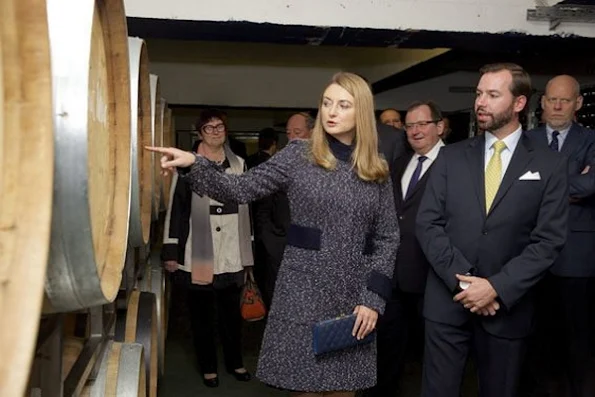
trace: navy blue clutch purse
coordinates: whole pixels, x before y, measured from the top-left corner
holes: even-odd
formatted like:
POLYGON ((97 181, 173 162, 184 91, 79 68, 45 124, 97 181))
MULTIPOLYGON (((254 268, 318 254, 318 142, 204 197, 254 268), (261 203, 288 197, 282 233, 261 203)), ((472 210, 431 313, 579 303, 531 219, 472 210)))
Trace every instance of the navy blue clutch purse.
POLYGON ((352 332, 357 316, 356 314, 349 315, 319 322, 313 325, 313 350, 315 355, 320 355, 326 353, 345 349, 359 345, 369 344, 375 340, 375 331, 373 331, 362 340, 358 340, 356 337, 352 336, 352 332))

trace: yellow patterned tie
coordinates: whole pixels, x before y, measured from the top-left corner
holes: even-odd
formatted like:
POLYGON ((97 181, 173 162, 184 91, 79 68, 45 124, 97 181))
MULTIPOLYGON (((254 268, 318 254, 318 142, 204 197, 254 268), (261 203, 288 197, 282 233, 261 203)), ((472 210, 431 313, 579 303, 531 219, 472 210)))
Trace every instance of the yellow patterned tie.
POLYGON ((489 162, 485 171, 485 185, 486 207, 486 214, 490 209, 492 204, 498 190, 502 177, 502 166, 501 153, 507 147, 505 143, 499 140, 492 145, 494 152, 489 162))

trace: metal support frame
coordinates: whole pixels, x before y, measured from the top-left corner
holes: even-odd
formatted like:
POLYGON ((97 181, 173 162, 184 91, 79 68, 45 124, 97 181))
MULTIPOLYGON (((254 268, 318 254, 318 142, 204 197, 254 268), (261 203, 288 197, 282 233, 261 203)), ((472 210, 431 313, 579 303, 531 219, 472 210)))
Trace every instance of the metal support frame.
POLYGON ((113 304, 108 304, 103 306, 93 307, 89 309, 90 321, 90 336, 86 342, 81 353, 64 381, 64 397, 78 396, 82 391, 88 379, 94 380, 97 376, 98 368, 106 346, 106 341, 113 336, 113 331, 116 312, 113 304))
POLYGON ((534 9, 527 10, 527 21, 550 21, 550 30, 554 30, 563 22, 595 23, 595 5, 567 5, 556 5, 549 7, 543 6, 539 6, 534 9))
POLYGON ((108 339, 113 339, 116 315, 115 302, 101 306, 93 307, 88 309, 90 325, 90 336, 86 341, 80 354, 68 374, 62 374, 62 357, 64 349, 64 341, 63 328, 64 314, 56 314, 42 318, 39 332, 35 357, 31 373, 29 397, 71 397, 80 395, 87 381, 95 379, 106 347, 108 339))
POLYGON ((29 397, 63 396, 62 371, 63 331, 63 315, 54 315, 41 319, 40 332, 38 339, 38 343, 29 381, 30 388, 29 397))
POLYGON ((95 380, 109 340, 114 338, 117 311, 119 307, 126 308, 132 291, 136 287, 138 279, 143 276, 150 259, 151 250, 149 244, 145 247, 137 248, 128 247, 125 266, 123 271, 120 292, 114 302, 99 306, 87 308, 79 312, 87 314, 89 323, 89 335, 84 342, 83 348, 68 374, 63 374, 64 328, 65 313, 59 313, 41 316, 36 351, 30 377, 27 397, 74 397, 80 395, 88 380, 95 380))

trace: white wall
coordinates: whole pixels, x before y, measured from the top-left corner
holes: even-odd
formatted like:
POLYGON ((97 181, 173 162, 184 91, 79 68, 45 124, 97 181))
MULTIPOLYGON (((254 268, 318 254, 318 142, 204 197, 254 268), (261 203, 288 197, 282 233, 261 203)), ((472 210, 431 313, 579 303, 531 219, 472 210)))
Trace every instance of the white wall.
MULTIPOLYGON (((207 21, 246 21, 258 23, 271 23, 287 25, 326 26, 340 26, 362 28, 444 31, 455 32, 487 32, 491 33, 520 32, 536 35, 571 34, 588 37, 595 37, 595 31, 592 24, 584 23, 563 23, 553 32, 549 30, 549 22, 531 22, 526 19, 527 10, 535 7, 537 0, 249 0, 219 0, 215 1, 197 0, 125 0, 127 16, 149 18, 207 21)), ((542 0, 538 3, 556 4, 557 0, 542 0)))
POLYGON ((334 73, 345 70, 362 74, 372 82, 379 80, 447 51, 443 49, 423 50, 387 48, 324 47, 251 43, 237 43, 155 40, 147 40, 151 72, 160 76, 162 96, 170 103, 179 104, 249 107, 315 108, 322 90, 334 73))

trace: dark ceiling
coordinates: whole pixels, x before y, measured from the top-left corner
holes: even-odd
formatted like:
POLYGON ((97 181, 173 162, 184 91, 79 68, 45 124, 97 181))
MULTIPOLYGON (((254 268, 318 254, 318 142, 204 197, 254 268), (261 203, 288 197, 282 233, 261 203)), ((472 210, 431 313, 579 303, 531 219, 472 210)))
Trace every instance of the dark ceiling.
POLYGON ((171 20, 128 17, 129 35, 138 37, 183 40, 228 41, 239 42, 272 43, 302 45, 323 45, 338 46, 420 48, 451 48, 465 50, 474 50, 533 53, 546 52, 554 50, 566 53, 584 50, 595 47, 595 39, 570 36, 533 36, 517 33, 496 34, 460 32, 414 31, 382 29, 338 27, 323 27, 230 21, 226 22, 171 20))

